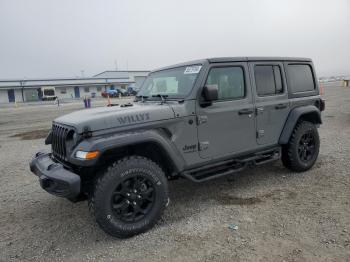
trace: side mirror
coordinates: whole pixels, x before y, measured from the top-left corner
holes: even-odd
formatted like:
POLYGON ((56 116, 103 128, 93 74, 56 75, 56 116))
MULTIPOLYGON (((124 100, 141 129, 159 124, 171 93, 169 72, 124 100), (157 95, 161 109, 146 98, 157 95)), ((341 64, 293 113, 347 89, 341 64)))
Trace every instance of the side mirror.
POLYGON ((216 85, 206 85, 203 89, 203 96, 205 100, 205 102, 210 103, 218 99, 218 85, 214 84, 216 85))

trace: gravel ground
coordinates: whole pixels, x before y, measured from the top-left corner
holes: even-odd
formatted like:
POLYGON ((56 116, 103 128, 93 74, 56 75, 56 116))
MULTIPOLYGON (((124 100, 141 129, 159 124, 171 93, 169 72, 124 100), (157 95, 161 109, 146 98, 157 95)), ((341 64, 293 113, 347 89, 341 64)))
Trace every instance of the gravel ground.
MULTIPOLYGON (((18 108, 0 108, 0 261, 24 260, 29 261, 227 261, 350 261, 350 98, 350 88, 326 87, 326 110, 323 116, 324 123, 319 130, 321 138, 320 156, 313 169, 304 173, 293 173, 283 168, 280 162, 242 172, 234 176, 199 184, 184 180, 178 180, 170 182, 171 202, 162 219, 151 231, 127 240, 115 239, 104 234, 93 222, 88 212, 86 201, 74 204, 66 200, 49 195, 41 189, 35 176, 30 173, 28 163, 34 153, 43 148, 43 138, 22 140, 21 133, 39 130, 38 134, 49 128, 51 120, 58 116, 82 107, 80 103, 63 104, 59 109, 55 105, 32 106, 22 106, 18 108), (238 230, 229 229, 230 224, 238 225, 238 230)), ((104 101, 94 104, 102 105, 104 101)))

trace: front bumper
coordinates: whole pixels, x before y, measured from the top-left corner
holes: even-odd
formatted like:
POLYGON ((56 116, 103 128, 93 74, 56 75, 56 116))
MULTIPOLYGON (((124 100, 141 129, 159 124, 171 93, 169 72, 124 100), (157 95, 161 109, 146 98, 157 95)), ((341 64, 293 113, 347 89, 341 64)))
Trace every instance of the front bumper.
POLYGON ((81 181, 80 176, 68 170, 61 164, 53 160, 50 153, 37 153, 33 159, 30 163, 30 169, 33 173, 39 177, 39 181, 42 188, 49 193, 61 197, 69 198, 69 199, 77 197, 80 193, 81 189, 81 181))

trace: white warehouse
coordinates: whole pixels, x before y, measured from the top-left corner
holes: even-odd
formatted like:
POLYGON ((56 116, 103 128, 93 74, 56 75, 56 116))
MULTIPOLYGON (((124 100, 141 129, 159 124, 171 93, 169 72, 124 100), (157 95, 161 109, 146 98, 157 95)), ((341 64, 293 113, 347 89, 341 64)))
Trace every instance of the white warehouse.
POLYGON ((132 88, 136 90, 141 86, 149 71, 106 71, 92 77, 86 78, 68 78, 46 79, 24 79, 4 80, 0 80, 0 105, 6 103, 39 101, 44 99, 46 91, 51 96, 57 96, 60 100, 71 99, 77 99, 85 97, 100 97, 102 92, 110 89, 121 88, 123 89, 132 88))

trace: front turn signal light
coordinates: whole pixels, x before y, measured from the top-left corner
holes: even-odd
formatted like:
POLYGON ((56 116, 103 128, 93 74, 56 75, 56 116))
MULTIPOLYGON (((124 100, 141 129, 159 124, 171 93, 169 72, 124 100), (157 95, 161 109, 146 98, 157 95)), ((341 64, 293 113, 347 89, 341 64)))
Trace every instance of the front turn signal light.
POLYGON ((77 158, 87 160, 93 159, 97 157, 99 153, 99 151, 91 151, 87 152, 83 151, 77 151, 75 155, 77 158))

